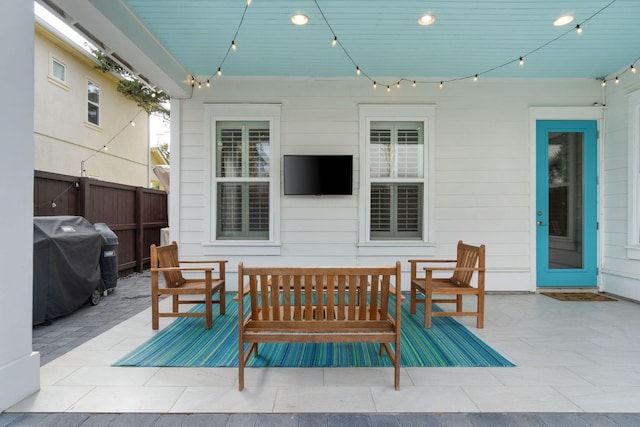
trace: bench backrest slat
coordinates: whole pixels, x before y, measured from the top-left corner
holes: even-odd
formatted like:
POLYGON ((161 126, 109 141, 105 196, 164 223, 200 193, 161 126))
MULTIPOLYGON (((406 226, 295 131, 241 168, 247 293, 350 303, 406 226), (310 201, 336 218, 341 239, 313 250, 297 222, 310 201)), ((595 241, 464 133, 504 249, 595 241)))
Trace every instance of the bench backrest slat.
POLYGON ((239 277, 243 284, 248 283, 250 298, 250 319, 268 321, 292 320, 301 321, 386 320, 390 318, 389 307, 389 299, 393 285, 392 277, 399 282, 399 264, 394 267, 293 267, 239 268, 243 277, 239 277))

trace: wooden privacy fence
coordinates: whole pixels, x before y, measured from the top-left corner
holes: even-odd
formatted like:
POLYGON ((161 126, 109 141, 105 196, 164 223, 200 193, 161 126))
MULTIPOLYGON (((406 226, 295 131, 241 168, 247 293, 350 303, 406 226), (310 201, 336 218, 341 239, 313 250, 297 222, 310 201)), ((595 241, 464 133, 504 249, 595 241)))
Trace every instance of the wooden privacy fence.
POLYGON ((105 223, 118 236, 118 270, 120 275, 125 275, 134 271, 141 272, 149 264, 150 258, 149 249, 151 244, 159 245, 161 229, 168 226, 167 193, 163 191, 96 180, 85 177, 77 177, 39 171, 35 171, 34 182, 34 216, 68 215, 82 216, 92 223, 105 223))

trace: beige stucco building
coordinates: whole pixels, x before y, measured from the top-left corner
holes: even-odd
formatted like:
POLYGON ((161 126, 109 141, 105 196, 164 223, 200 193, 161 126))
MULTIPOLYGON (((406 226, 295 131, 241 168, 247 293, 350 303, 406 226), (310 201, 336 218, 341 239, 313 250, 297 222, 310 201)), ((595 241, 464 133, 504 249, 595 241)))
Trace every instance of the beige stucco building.
POLYGON ((110 73, 105 73, 95 68, 96 61, 89 52, 83 50, 47 24, 39 21, 36 16, 35 34, 34 119, 34 169, 74 176, 84 175, 102 180, 137 186, 148 187, 151 179, 157 178, 150 175, 150 162, 148 114, 117 91, 118 77, 110 73))

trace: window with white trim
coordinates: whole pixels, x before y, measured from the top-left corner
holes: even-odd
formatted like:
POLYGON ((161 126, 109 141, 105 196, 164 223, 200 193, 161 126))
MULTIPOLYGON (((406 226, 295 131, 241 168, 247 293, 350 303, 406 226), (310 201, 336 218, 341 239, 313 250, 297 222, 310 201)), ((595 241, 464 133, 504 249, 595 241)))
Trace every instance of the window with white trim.
POLYGON ((51 58, 51 77, 57 81, 66 85, 67 81, 67 72, 66 65, 60 61, 54 58, 51 58))
POLYGON ((87 80, 87 121, 93 125, 100 126, 100 87, 95 83, 90 80, 87 80))
POLYGON ((270 227, 270 186, 271 164, 270 130, 268 121, 245 122, 241 121, 217 121, 216 126, 216 158, 215 175, 217 199, 216 208, 217 227, 216 234, 219 240, 241 240, 245 239, 258 240, 268 240, 270 227))
POLYGON ((423 245, 432 240, 433 227, 428 226, 433 221, 431 197, 433 184, 429 179, 429 162, 433 141, 433 122, 435 110, 433 106, 417 105, 360 105, 361 152, 361 177, 360 196, 361 210, 360 247, 370 246, 412 244, 423 245))
POLYGON ((370 240, 422 239, 422 233, 424 170, 424 145, 423 122, 394 122, 370 121, 369 144, 370 220, 370 240))
POLYGON ((635 259, 640 259, 640 157, 640 90, 633 93, 628 96, 628 110, 629 142, 629 184, 628 195, 629 219, 628 244, 629 244, 628 257, 635 259))

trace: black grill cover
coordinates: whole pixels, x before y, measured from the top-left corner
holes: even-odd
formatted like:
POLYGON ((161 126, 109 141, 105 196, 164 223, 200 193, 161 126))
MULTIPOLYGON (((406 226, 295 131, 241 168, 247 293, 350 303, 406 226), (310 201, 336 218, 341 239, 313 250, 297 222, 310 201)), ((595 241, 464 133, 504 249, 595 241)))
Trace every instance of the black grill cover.
POLYGON ((77 216, 50 216, 48 217, 34 217, 34 225, 33 324, 49 323, 52 319, 72 313, 86 303, 95 289, 101 287, 101 279, 99 263, 101 251, 102 239, 100 234, 85 218, 77 216))

